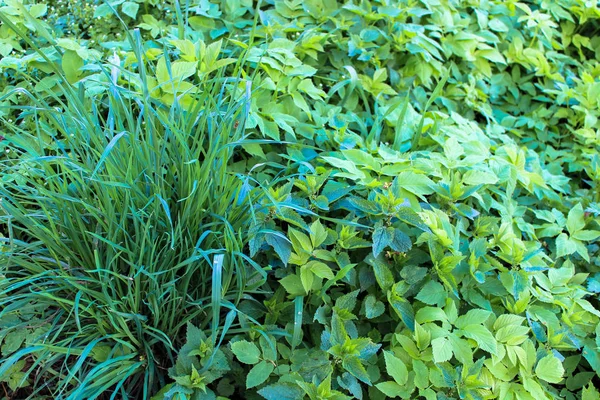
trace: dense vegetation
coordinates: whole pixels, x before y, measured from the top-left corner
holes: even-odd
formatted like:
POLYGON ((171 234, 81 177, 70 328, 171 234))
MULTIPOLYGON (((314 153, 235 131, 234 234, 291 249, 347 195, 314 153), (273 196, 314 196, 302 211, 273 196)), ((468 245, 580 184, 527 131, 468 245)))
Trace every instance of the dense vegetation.
POLYGON ((258 3, 246 0, 149 0, 71 1, 0 0, 0 398, 5 399, 372 399, 599 399, 600 365, 600 132, 600 8, 597 2, 580 0, 400 0, 394 1, 272 0, 258 3))

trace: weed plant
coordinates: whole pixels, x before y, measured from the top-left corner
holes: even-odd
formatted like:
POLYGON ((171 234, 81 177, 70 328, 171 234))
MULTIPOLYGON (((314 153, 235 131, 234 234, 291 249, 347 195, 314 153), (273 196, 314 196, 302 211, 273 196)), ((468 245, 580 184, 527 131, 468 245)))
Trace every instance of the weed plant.
POLYGON ((110 63, 94 65, 102 72, 94 81, 71 86, 63 81, 55 88, 34 93, 16 88, 35 105, 22 111, 22 119, 34 119, 37 132, 24 131, 16 124, 5 122, 11 132, 19 157, 4 161, 0 167, 4 174, 18 174, 23 178, 0 185, 2 227, 6 232, 0 255, 0 318, 14 322, 3 333, 28 344, 1 365, 1 374, 19 364, 28 371, 19 377, 34 377, 35 392, 55 398, 74 399, 94 398, 109 389, 125 398, 148 398, 153 389, 163 384, 167 368, 174 363, 174 339, 190 320, 217 338, 221 303, 233 309, 245 291, 257 287, 262 279, 259 266, 243 255, 253 204, 260 194, 232 167, 236 146, 244 141, 243 130, 250 87, 241 78, 241 61, 234 67, 234 76, 225 77, 222 70, 200 77, 196 83, 191 107, 183 107, 176 99, 170 108, 151 99, 147 89, 148 63, 144 60, 140 38, 133 44, 138 57, 136 70, 126 70, 110 63), (63 138, 57 152, 48 152, 47 138, 63 138), (142 91, 118 83, 119 74, 124 82, 137 82, 142 91))

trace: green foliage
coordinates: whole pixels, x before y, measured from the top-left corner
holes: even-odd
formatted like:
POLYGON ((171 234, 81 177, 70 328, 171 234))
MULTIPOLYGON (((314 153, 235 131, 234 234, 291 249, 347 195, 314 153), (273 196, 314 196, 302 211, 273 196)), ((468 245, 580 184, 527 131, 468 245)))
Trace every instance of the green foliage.
POLYGON ((5 0, 0 11, 12 19, 0 29, 2 84, 0 116, 8 131, 2 141, 2 257, 0 267, 1 381, 18 394, 47 395, 40 382, 49 382, 51 397, 77 398, 103 393, 154 399, 376 399, 393 398, 459 399, 597 399, 595 384, 600 373, 599 185, 600 73, 599 7, 586 0, 544 1, 273 1, 258 5, 245 0, 179 2, 115 1, 82 8, 95 16, 88 39, 79 23, 67 32, 56 25, 67 14, 37 5, 5 0))
MULTIPOLYGON (((246 113, 245 81, 238 72, 226 77, 222 67, 196 77, 196 91, 185 109, 176 97, 166 105, 136 89, 149 86, 146 80, 160 72, 160 68, 142 60, 142 41, 132 42, 138 61, 134 67, 96 64, 94 73, 75 86, 66 68, 46 60, 56 71, 56 87, 42 89, 34 96, 23 88, 19 91, 33 98, 37 109, 25 111, 20 118, 33 120, 38 129, 30 132, 14 122, 3 120, 3 126, 10 132, 12 147, 19 157, 2 160, 2 171, 7 176, 21 176, 18 180, 6 179, 0 187, 1 208, 0 221, 8 234, 2 241, 0 286, 3 360, 0 376, 14 390, 31 384, 34 391, 27 393, 58 398, 91 398, 105 392, 151 394, 165 381, 160 367, 172 363, 181 330, 190 321, 198 321, 201 328, 212 332, 209 350, 221 342, 229 327, 218 324, 223 306, 234 312, 228 326, 240 329, 236 308, 245 290, 254 291, 264 282, 265 273, 243 253, 254 205, 260 203, 262 190, 249 187, 243 160, 234 160, 235 148, 246 140, 242 128, 246 113), (57 148, 47 148, 48 137, 58 141, 57 148)), ((177 384, 187 389, 201 389, 222 376, 224 355, 216 348, 207 362, 200 353, 200 366, 211 368, 200 375, 200 369, 188 371, 191 362, 178 359, 174 374, 177 384)), ((177 79, 172 72, 165 85, 177 79)))

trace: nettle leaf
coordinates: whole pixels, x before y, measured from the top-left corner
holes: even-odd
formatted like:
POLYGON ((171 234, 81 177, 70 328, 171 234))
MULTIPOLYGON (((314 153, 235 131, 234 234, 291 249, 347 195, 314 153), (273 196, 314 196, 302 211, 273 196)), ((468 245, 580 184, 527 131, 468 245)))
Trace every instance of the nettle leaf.
POLYGON ((381 258, 374 258, 371 253, 365 260, 367 264, 373 267, 373 271, 378 284, 383 291, 386 292, 393 286, 394 282, 394 278, 392 273, 389 267, 385 261, 381 258))
POLYGON ((405 234, 405 233, 398 229, 389 228, 387 229, 391 229, 393 238, 389 244, 392 249, 398 252, 404 253, 409 251, 412 247, 412 242, 409 236, 405 234))
POLYGON ((376 297, 372 295, 368 295, 364 301, 365 312, 365 316, 369 319, 377 318, 385 312, 385 305, 381 302, 376 300, 376 297))
POLYGON ((298 386, 294 384, 281 382, 282 383, 276 383, 265 387, 258 391, 258 394, 265 398, 267 400, 300 400, 304 398, 304 391, 298 386))
POLYGON ((430 229, 429 228, 415 211, 407 207, 401 207, 396 210, 394 215, 401 221, 418 228, 429 233, 430 229))
POLYGON ((388 228, 381 225, 378 227, 376 227, 372 237, 373 243, 373 255, 376 257, 392 242, 394 233, 393 229, 391 230, 388 228))
POLYGON ((388 300, 394 311, 399 315, 401 319, 410 330, 414 332, 415 326, 415 320, 414 311, 412 305, 405 299, 401 297, 397 294, 390 291, 388 294, 388 300))
POLYGON ((260 354, 261 354, 259 348, 253 343, 243 340, 236 342, 232 343, 231 346, 232 351, 239 361, 245 364, 255 364, 259 362, 260 354))
POLYGON ((273 248, 284 264, 287 264, 290 258, 291 254, 291 243, 281 234, 267 233, 265 236, 266 242, 273 247, 273 248))
POLYGON ((365 368, 362 364, 359 358, 352 356, 350 356, 343 359, 342 363, 342 367, 348 372, 354 376, 359 380, 367 384, 368 385, 372 385, 368 374, 365 368))

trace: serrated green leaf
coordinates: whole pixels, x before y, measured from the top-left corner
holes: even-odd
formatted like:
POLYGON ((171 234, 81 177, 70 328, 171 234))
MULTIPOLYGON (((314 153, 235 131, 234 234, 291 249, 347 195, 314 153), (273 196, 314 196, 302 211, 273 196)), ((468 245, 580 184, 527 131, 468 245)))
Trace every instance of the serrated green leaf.
POLYGON ((480 348, 492 354, 497 354, 497 342, 492 334, 485 326, 477 324, 472 324, 464 327, 461 331, 464 336, 472 339, 476 341, 480 348))
POLYGON ((249 389, 256 386, 260 385, 266 381, 274 370, 274 365, 270 362, 262 361, 252 367, 246 378, 246 388, 249 389))
POLYGON ((376 385, 377 389, 379 390, 388 397, 393 398, 399 397, 402 392, 402 388, 396 382, 390 381, 386 381, 388 382, 381 382, 377 384, 376 385))
POLYGON ((265 387, 258 391, 258 394, 265 398, 267 400, 300 400, 304 397, 304 393, 302 389, 298 386, 291 383, 280 382, 265 387))
POLYGON ((232 351, 239 361, 245 364, 255 364, 259 362, 260 355, 260 351, 258 347, 253 343, 243 340, 236 342, 231 344, 232 351))
POLYGON ((450 341, 445 337, 439 337, 432 340, 431 342, 434 361, 437 363, 441 363, 450 360, 452 357, 452 347, 450 341))
POLYGON ((389 351, 384 352, 384 356, 386 368, 387 373, 392 377, 397 384, 401 385, 405 385, 408 379, 408 371, 406 365, 398 358, 394 354, 389 351))
POLYGON ((316 220, 310 227, 310 237, 313 249, 319 247, 327 238, 327 233, 325 229, 319 220, 316 220))
POLYGON ((377 257, 381 252, 386 247, 390 244, 393 238, 391 234, 393 234, 393 230, 391 233, 386 227, 381 226, 376 228, 374 232, 372 237, 373 243, 372 247, 374 256, 377 257))
POLYGON ((535 368, 535 373, 538 378, 550 383, 559 383, 563 378, 564 372, 564 368, 561 362, 558 358, 551 354, 541 359, 538 363, 535 368))
POLYGON ((426 283, 416 296, 416 299, 426 304, 431 305, 438 305, 444 302, 447 296, 446 292, 443 285, 436 281, 433 280, 426 283))
POLYGON ((377 317, 381 315, 385 312, 385 305, 381 302, 376 300, 375 296, 370 295, 365 298, 364 302, 365 308, 365 315, 368 319, 372 319, 377 317))
POLYGON ((345 358, 342 362, 342 367, 348 372, 354 376, 361 381, 368 385, 372 385, 370 379, 365 368, 357 357, 351 356, 345 358))
POLYGON ((313 284, 314 280, 314 274, 312 270, 311 269, 310 265, 305 265, 300 268, 300 277, 302 284, 303 287, 306 293, 309 293, 313 284))

